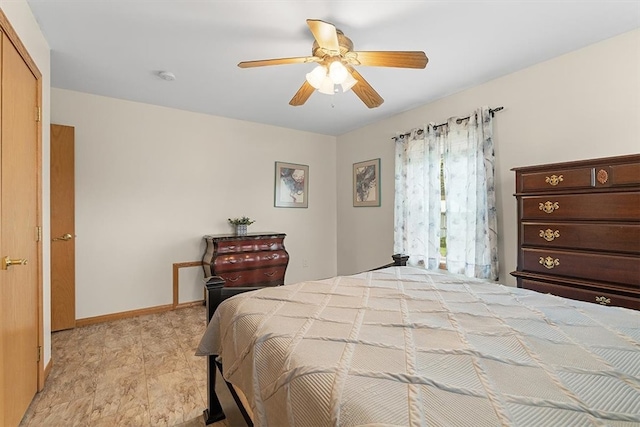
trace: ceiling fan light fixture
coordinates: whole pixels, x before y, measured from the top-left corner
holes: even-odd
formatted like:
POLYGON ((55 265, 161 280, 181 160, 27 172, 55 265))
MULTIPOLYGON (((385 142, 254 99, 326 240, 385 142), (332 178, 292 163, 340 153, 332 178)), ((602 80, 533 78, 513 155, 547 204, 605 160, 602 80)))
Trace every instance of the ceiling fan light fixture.
POLYGON ((349 75, 348 71, 345 67, 340 60, 335 60, 330 64, 329 69, 329 76, 334 84, 342 84, 346 80, 348 75, 349 75))
POLYGON ((306 79, 308 83, 316 89, 320 89, 320 88, 324 81, 327 76, 327 71, 326 67, 322 65, 319 65, 310 72, 306 74, 306 79))
POLYGON ((324 94, 331 95, 335 94, 335 85, 331 78, 329 76, 325 76, 324 81, 323 79, 322 83, 318 89, 319 92, 324 94))
POLYGON ((341 87, 343 92, 347 92, 349 90, 358 82, 349 72, 343 83, 341 83, 341 87))

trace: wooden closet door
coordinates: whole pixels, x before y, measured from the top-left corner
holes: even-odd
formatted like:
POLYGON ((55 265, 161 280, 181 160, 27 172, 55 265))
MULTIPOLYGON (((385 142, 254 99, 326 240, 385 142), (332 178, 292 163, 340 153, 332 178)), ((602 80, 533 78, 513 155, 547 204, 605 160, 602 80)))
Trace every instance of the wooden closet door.
POLYGON ((50 218, 52 239, 51 244, 51 330, 56 331, 73 328, 76 324, 75 307, 75 235, 74 170, 74 127, 51 124, 50 169, 50 179, 51 211, 50 218))
POLYGON ((18 51, 5 34, 0 32, 1 60, 0 165, 0 261, 2 265, 0 272, 0 394, 0 424, 6 426, 17 426, 38 389, 38 368, 39 356, 38 325, 39 302, 38 291, 38 158, 38 125, 37 121, 38 81, 18 51))

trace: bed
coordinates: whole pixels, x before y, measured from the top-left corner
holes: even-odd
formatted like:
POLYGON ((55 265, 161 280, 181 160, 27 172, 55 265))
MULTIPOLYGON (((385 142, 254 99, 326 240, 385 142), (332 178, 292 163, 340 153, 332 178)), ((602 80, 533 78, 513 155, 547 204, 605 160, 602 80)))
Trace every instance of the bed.
POLYGON ((228 384, 241 391, 251 414, 249 421, 259 426, 391 425, 406 426, 589 425, 640 426, 640 312, 624 308, 603 306, 413 267, 391 267, 375 271, 246 292, 227 299, 217 307, 197 351, 210 359, 209 408, 204 412, 208 422, 224 418, 214 390, 216 361, 228 384))

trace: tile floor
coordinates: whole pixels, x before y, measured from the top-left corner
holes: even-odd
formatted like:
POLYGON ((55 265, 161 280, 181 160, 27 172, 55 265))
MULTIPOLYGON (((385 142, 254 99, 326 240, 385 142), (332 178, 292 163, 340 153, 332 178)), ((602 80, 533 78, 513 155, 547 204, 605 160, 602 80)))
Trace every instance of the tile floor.
MULTIPOLYGON (((92 325, 52 334, 52 353, 53 367, 42 392, 37 394, 19 427, 122 426, 204 426, 202 412, 206 406, 206 358, 193 355, 205 328, 205 308, 200 305, 159 314, 149 315, 92 325)), ((226 387, 218 382, 218 391, 227 419, 211 425, 217 427, 246 426, 226 387)))

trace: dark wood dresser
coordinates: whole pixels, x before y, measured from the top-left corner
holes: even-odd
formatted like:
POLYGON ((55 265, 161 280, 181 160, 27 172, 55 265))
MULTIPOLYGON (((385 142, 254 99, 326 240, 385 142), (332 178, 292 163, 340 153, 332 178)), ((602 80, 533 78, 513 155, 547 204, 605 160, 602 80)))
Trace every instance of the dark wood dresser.
POLYGON ((205 235, 206 246, 203 258, 204 277, 219 276, 225 281, 225 287, 255 287, 283 285, 286 270, 289 260, 289 255, 284 246, 284 239, 286 235, 281 233, 250 233, 242 236, 234 235, 205 235))
POLYGON ((640 309, 640 154, 607 158, 516 168, 516 196, 518 208, 518 244, 517 271, 510 273, 517 278, 518 287, 596 303, 640 309))

